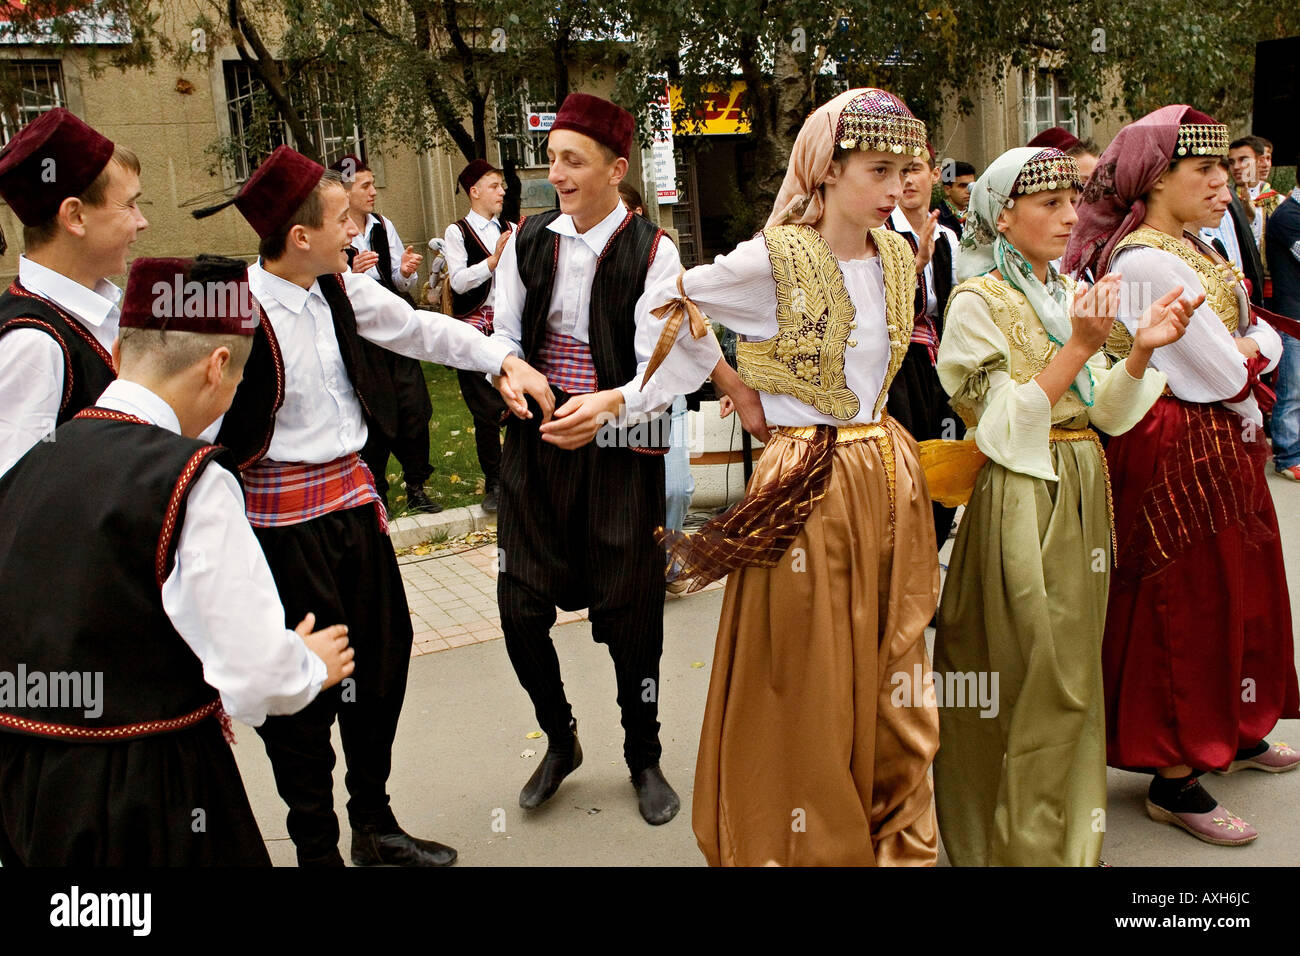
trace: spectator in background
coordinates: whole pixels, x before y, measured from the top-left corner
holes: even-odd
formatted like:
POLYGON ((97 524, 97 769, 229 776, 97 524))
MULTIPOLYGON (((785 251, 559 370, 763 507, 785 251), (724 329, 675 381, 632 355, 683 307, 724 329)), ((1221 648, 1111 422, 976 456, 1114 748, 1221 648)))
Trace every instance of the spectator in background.
MULTIPOLYGON (((676 395, 671 406, 670 445, 665 457, 665 495, 666 505, 665 528, 671 531, 681 531, 693 496, 694 484, 690 463, 687 423, 687 413, 690 409, 686 395, 676 395)), ((644 218, 644 203, 640 192, 625 180, 619 183, 620 197, 629 210, 644 218)), ((668 568, 666 576, 666 589, 671 593, 678 594, 684 592, 688 583, 677 581, 678 567, 674 565, 668 568)))
MULTIPOLYGON (((390 379, 397 406, 396 434, 387 437, 377 428, 370 429, 360 456, 372 473, 377 491, 387 507, 388 489, 387 470, 390 454, 395 456, 401 468, 406 491, 406 507, 411 512, 437 513, 443 509, 424 492, 424 484, 431 475, 429 426, 433 410, 420 361, 380 347, 362 339, 361 348, 370 353, 371 363, 390 379)), ((330 167, 341 174, 349 200, 349 216, 360 232, 352 239, 351 272, 365 274, 412 305, 408 292, 418 281, 418 268, 423 258, 409 246, 404 247, 392 222, 374 212, 377 195, 374 173, 362 159, 349 153, 330 167)))
MULTIPOLYGON (((1277 208, 1267 225, 1268 258, 1273 284, 1271 306, 1272 310, 1291 319, 1300 320, 1300 187, 1296 187, 1277 208)), ((1271 429, 1275 470, 1284 477, 1293 481, 1300 481, 1300 341, 1287 334, 1281 334, 1283 355, 1277 369, 1276 382, 1277 401, 1272 413, 1271 429)))
POLYGON ((1266 152, 1271 150, 1271 144, 1259 137, 1245 136, 1230 143, 1230 159, 1232 172, 1238 184, 1238 197, 1248 217, 1260 257, 1262 270, 1260 291, 1266 302, 1271 296, 1265 246, 1265 226, 1268 219, 1277 208, 1282 199, 1265 179, 1260 170, 1261 162, 1271 171, 1271 162, 1264 159, 1266 152))
MULTIPOLYGON (((466 216, 448 226, 443 239, 443 249, 447 264, 452 314, 489 337, 494 331, 494 277, 500 256, 511 234, 511 225, 501 219, 506 192, 503 173, 482 159, 474 159, 463 169, 458 178, 459 187, 469 196, 470 210, 466 216)), ((497 513, 499 506, 499 477, 501 453, 500 429, 507 410, 500 396, 484 377, 473 372, 459 371, 458 377, 462 395, 474 419, 477 458, 484 476, 484 497, 480 505, 485 513, 497 513)))
POLYGON ((1086 183, 1096 166, 1101 152, 1096 143, 1090 139, 1082 140, 1061 126, 1053 126, 1039 133, 1028 142, 1027 146, 1042 148, 1057 148, 1075 160, 1082 181, 1086 183))
POLYGON ((970 189, 976 178, 975 169, 972 164, 962 161, 945 160, 941 167, 940 177, 944 193, 944 199, 938 208, 940 213, 938 222, 960 236, 962 232, 963 224, 970 197, 970 189))

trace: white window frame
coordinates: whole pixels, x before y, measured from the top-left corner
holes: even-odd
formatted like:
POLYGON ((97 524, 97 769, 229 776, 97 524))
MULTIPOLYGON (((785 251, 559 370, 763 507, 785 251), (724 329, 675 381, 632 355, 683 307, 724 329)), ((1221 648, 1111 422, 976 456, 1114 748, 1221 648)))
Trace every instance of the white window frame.
POLYGON ((1059 126, 1081 139, 1086 138, 1088 130, 1085 116, 1075 109, 1074 98, 1068 91, 1062 96, 1061 88, 1066 82, 1055 71, 1027 69, 1022 74, 1021 112, 1022 116, 1022 142, 1027 142, 1048 128, 1059 126), (1038 107, 1044 103, 1048 104, 1048 119, 1040 121, 1038 107))
POLYGON ((13 136, 26 125, 50 109, 67 106, 66 86, 61 59, 3 59, 0 66, 6 73, 16 72, 21 86, 21 100, 11 108, 0 112, 0 146, 7 145, 13 136))

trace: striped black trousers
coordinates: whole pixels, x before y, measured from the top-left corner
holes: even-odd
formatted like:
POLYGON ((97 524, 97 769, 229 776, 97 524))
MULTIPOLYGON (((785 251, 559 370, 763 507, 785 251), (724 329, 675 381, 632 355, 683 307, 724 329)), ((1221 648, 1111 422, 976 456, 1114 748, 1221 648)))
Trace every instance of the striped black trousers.
MULTIPOLYGON (((606 644, 613 660, 623 727, 625 758, 633 774, 658 763, 661 750, 658 733, 659 661, 662 652, 665 555, 653 532, 665 520, 663 457, 591 444, 569 452, 540 441, 536 418, 526 421, 512 418, 507 426, 501 465, 498 598, 507 651, 520 681, 531 697, 541 729, 550 737, 566 736, 571 714, 550 632, 558 607, 568 610, 588 608, 595 642, 606 644)), ((568 398, 560 391, 556 406, 568 398)))

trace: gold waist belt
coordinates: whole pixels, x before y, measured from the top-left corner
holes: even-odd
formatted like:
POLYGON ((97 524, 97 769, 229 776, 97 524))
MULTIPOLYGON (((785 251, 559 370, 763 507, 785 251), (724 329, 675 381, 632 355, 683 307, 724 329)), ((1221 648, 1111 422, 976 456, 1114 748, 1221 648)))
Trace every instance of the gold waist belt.
POLYGON ((1093 441, 1100 447, 1100 438, 1096 431, 1089 427, 1085 427, 1078 429, 1073 429, 1051 426, 1049 433, 1050 442, 1065 441, 1093 441))
MULTIPOLYGON (((890 431, 881 423, 871 423, 869 424, 852 424, 837 427, 836 444, 842 444, 852 442, 888 437, 890 431)), ((779 426, 774 429, 775 433, 792 439, 810 442, 817 433, 819 428, 826 428, 830 426, 779 426)))

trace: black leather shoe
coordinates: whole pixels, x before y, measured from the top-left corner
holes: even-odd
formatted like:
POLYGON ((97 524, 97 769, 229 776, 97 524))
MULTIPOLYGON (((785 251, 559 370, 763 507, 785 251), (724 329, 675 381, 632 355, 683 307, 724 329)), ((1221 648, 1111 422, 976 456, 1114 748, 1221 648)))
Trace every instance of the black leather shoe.
POLYGON ((491 514, 497 513, 499 509, 499 497, 497 489, 493 488, 486 491, 481 503, 481 507, 484 513, 491 514))
POLYGON ((407 496, 408 511, 412 513, 419 513, 436 514, 443 510, 442 506, 430 498, 422 488, 408 489, 407 496))
POLYGON ((662 825, 672 820, 680 810, 680 802, 679 797, 665 778, 659 766, 655 765, 642 771, 631 778, 637 793, 639 811, 646 822, 652 825, 662 825))
POLYGON ((356 866, 384 865, 410 867, 430 867, 447 866, 455 863, 458 855, 455 849, 437 842, 413 837, 398 828, 388 832, 369 832, 352 828, 351 863, 356 866))
POLYGON ((520 792, 519 805, 526 809, 534 809, 542 805, 554 795, 563 779, 581 765, 583 758, 581 747, 576 734, 576 723, 574 729, 571 752, 566 746, 555 750, 550 745, 541 763, 520 792))

